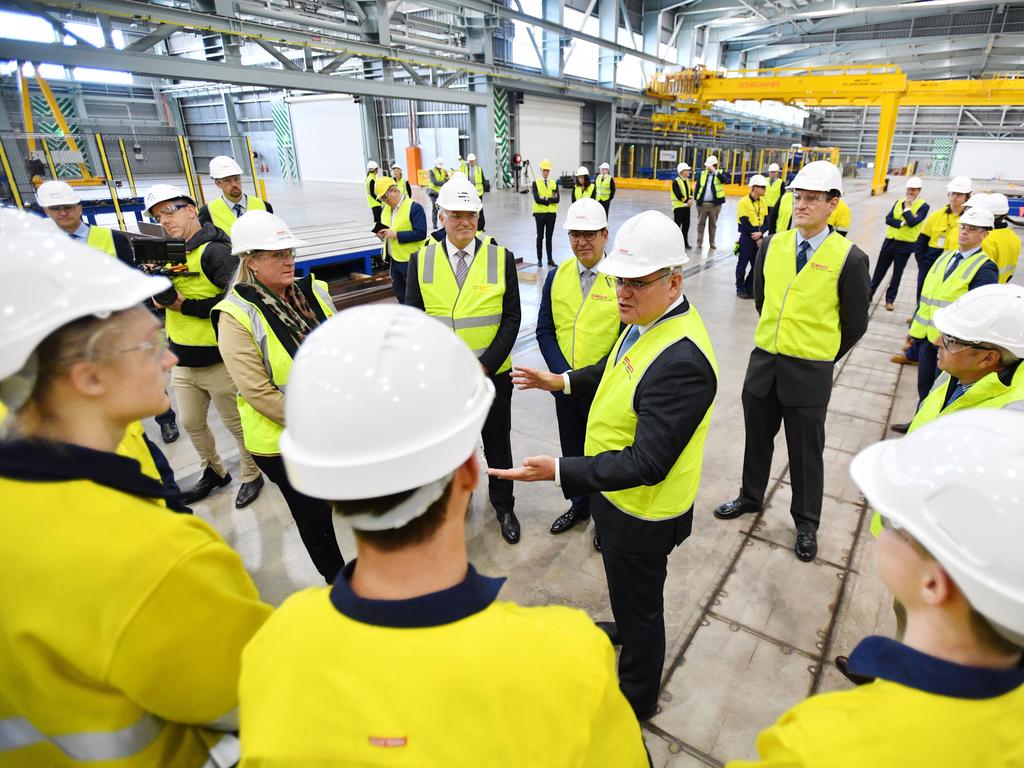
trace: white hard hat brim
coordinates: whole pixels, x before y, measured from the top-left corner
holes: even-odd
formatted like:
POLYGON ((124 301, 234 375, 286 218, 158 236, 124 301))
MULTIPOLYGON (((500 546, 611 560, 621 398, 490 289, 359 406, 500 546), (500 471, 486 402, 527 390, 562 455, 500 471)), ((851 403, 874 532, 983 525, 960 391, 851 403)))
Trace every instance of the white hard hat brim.
POLYGON ((246 245, 241 249, 234 247, 232 249, 232 255, 239 256, 256 251, 274 251, 294 249, 306 246, 309 242, 293 237, 282 240, 276 241, 272 243, 255 245, 246 245))
POLYGON ((685 253, 679 254, 679 258, 674 263, 651 269, 649 265, 639 263, 634 259, 613 251, 601 261, 597 267, 599 271, 612 277, 631 279, 643 277, 666 268, 678 267, 688 263, 689 259, 685 253))

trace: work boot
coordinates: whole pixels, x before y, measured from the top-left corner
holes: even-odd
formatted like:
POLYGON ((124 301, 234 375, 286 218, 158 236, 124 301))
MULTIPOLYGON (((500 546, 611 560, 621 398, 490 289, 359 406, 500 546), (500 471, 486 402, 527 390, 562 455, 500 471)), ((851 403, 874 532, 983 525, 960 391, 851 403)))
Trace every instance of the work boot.
POLYGON ((202 500, 209 496, 215 490, 226 486, 233 480, 229 472, 222 477, 215 472, 211 467, 207 466, 198 482, 192 489, 181 494, 181 502, 185 505, 189 505, 202 500))

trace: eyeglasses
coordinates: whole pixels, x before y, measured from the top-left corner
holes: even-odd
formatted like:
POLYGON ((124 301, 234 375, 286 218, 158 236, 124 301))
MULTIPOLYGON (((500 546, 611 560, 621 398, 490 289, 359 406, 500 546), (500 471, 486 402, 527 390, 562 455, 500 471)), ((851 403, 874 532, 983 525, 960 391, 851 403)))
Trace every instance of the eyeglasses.
POLYGON ((816 203, 824 201, 829 197, 827 193, 817 193, 794 191, 792 197, 794 203, 804 202, 811 203, 816 203))
POLYGON ((616 290, 619 291, 628 288, 633 292, 640 292, 649 286, 666 278, 674 274, 670 271, 667 272, 656 278, 646 281, 617 278, 613 278, 616 290))
POLYGON ((283 249, 283 250, 255 252, 254 258, 264 258, 271 261, 282 262, 295 259, 296 254, 294 249, 283 249))
POLYGON ((65 205, 57 205, 47 206, 46 210, 54 212, 65 213, 73 211, 80 206, 77 204, 67 204, 65 205))
POLYGON ((478 212, 466 211, 446 211, 446 217, 457 221, 470 221, 478 218, 478 212))
POLYGON ((138 351, 150 353, 153 358, 158 361, 161 359, 168 348, 166 340, 162 333, 150 340, 144 341, 134 346, 116 350, 116 354, 126 354, 138 351))
POLYGON ((943 333, 941 336, 943 347, 949 352, 955 354, 968 348, 984 350, 992 350, 992 347, 984 344, 963 340, 951 335, 943 333))
POLYGON ((596 239, 600 232, 600 230, 596 231, 569 231, 568 236, 571 241, 578 241, 583 240, 587 242, 592 242, 596 239))
POLYGON ((166 207, 159 211, 151 211, 151 217, 158 223, 184 208, 188 207, 189 203, 179 203, 170 207, 166 207))

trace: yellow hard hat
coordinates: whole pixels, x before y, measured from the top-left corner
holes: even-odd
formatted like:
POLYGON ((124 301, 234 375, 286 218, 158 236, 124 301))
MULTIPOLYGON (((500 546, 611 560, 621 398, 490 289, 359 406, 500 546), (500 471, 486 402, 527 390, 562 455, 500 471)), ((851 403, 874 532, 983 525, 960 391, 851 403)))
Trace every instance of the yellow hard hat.
POLYGON ((374 183, 374 194, 379 199, 393 186, 397 184, 393 178, 388 176, 379 176, 374 183))
POLYGON ((540 166, 539 166, 541 170, 552 170, 552 165, 550 160, 545 159, 540 162, 540 166))

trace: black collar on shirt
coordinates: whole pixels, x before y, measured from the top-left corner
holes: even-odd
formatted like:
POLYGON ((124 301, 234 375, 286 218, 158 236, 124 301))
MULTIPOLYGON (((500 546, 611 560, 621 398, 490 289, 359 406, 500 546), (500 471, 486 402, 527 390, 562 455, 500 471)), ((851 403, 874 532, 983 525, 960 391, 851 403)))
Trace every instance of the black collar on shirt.
POLYGON ((349 584, 357 564, 355 559, 346 565, 331 589, 331 602, 340 613, 361 623, 394 628, 417 628, 439 626, 455 622, 482 611, 493 602, 505 581, 505 577, 495 578, 479 575, 471 563, 464 581, 447 589, 413 598, 400 600, 381 600, 362 598, 354 593, 349 584))
POLYGON ((160 482, 143 474, 138 461, 110 452, 100 451, 76 445, 39 440, 19 440, 0 442, 0 476, 18 480, 36 482, 54 482, 80 480, 88 480, 100 485, 141 497, 170 499, 170 494, 160 482))
POLYGON ((1024 685, 1024 667, 1007 670, 999 670, 961 665, 928 655, 889 638, 873 636, 861 641, 850 656, 848 663, 849 669, 859 674, 880 678, 932 694, 955 698, 980 700, 1002 696, 1024 685))

